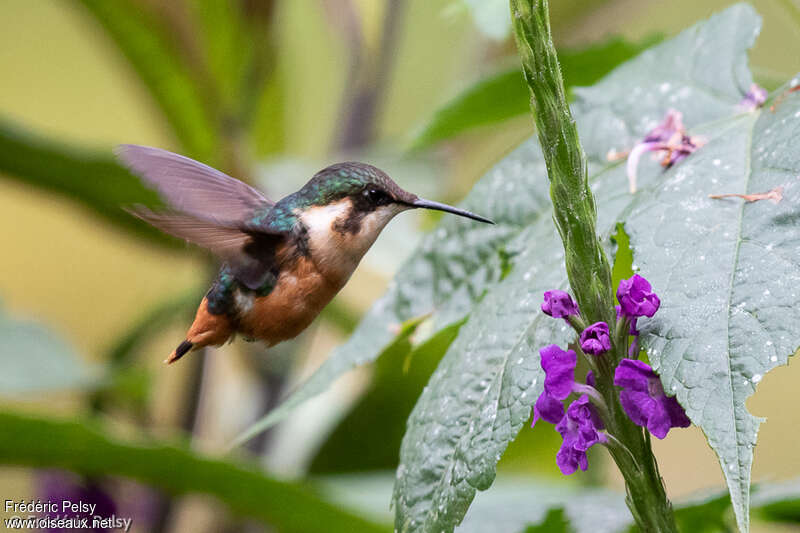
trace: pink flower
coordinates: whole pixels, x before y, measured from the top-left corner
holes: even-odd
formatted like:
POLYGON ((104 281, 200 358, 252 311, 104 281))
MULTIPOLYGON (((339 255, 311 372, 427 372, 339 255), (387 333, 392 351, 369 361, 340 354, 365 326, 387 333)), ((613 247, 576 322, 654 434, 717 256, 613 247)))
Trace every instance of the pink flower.
POLYGON ((630 193, 636 193, 636 172, 640 158, 647 151, 664 152, 661 164, 664 168, 668 168, 684 159, 704 144, 703 140, 688 135, 682 121, 682 112, 670 109, 661 123, 651 130, 641 142, 637 143, 628 155, 627 166, 630 193))

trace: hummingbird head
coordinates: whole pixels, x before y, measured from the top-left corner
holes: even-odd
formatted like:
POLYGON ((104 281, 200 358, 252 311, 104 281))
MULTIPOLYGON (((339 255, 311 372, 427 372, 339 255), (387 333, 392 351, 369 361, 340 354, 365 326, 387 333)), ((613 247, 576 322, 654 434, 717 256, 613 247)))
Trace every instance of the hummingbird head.
POLYGON ((349 257, 357 263, 388 222, 399 213, 411 209, 419 208, 443 211, 487 223, 494 223, 488 219, 462 209, 421 198, 401 188, 381 170, 373 166, 358 162, 346 162, 330 166, 320 171, 298 192, 293 202, 297 208, 296 212, 308 231, 312 253, 318 253, 333 261, 333 255, 339 256, 339 260, 349 257))
POLYGON ((465 210, 437 202, 423 199, 399 187, 391 178, 378 168, 368 164, 357 162, 346 162, 329 166, 316 174, 298 193, 308 207, 347 204, 350 224, 348 229, 357 231, 359 223, 372 215, 382 219, 391 214, 387 220, 398 213, 409 209, 420 208, 436 210, 447 212, 486 223, 493 223, 491 220, 465 210))

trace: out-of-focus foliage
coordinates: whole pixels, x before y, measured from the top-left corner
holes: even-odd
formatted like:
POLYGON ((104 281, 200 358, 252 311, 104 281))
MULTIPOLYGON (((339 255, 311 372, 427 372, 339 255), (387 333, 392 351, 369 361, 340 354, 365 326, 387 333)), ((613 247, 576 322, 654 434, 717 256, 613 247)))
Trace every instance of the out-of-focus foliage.
MULTIPOLYGON (((540 320, 537 297, 547 288, 566 286, 558 240, 550 222, 548 193, 538 149, 532 143, 519 149, 478 185, 464 206, 493 217, 499 224, 489 227, 449 219, 428 237, 416 256, 400 271, 386 297, 379 301, 346 346, 329 360, 311 382, 317 390, 322 379, 332 379, 337 371, 376 357, 373 347, 385 345, 391 337, 390 324, 436 309, 433 320, 438 329, 460 318, 475 306, 412 413, 401 456, 395 495, 400 529, 420 527, 452 528, 463 515, 476 490, 488 488, 494 477, 494 464, 525 421, 542 384, 535 347, 564 339, 555 321, 540 320), (511 256, 512 272, 501 281, 500 247, 511 256)), ((746 67, 746 50, 754 40, 756 16, 746 7, 737 7, 647 52, 622 67, 595 88, 577 91, 576 116, 590 160, 602 234, 607 238, 633 205, 643 213, 652 209, 650 188, 663 191, 672 176, 680 180, 682 166, 663 177, 650 166, 640 169, 640 183, 645 192, 633 197, 626 193, 624 167, 605 161, 608 151, 628 149, 672 107, 681 110, 689 127, 724 145, 738 130, 748 131, 759 114, 742 116, 737 104, 752 83, 746 67), (681 67, 686 56, 695 58, 691 71, 681 67), (713 131, 701 126, 714 123, 713 131)), ((738 517, 746 516, 750 448, 722 410, 713 410, 707 419, 694 418, 703 427, 726 464, 739 464, 741 469, 726 468, 738 517), (739 455, 739 462, 730 463, 721 439, 729 439, 739 455)), ((721 183, 726 176, 712 158, 697 156, 691 163, 703 166, 703 175, 715 175, 721 183)), ((779 117, 763 114, 759 120, 773 122, 794 113, 797 99, 784 98, 779 117)), ((656 285, 665 299, 675 297, 672 286, 664 280, 656 285)), ((731 369, 739 367, 724 351, 719 362, 731 369)), ((788 185, 779 175, 763 186, 788 185)), ((690 416, 694 416, 692 404, 677 391, 690 416)), ((747 206, 747 210, 769 210, 771 203, 747 206)), ((680 382, 666 381, 666 390, 678 390, 680 382)), ((268 420, 273 423, 287 412, 278 410, 268 420)), ((730 404, 737 405, 737 393, 731 390, 730 404)), ((778 136, 778 123, 768 127, 778 136)), ((636 253, 638 235, 631 237, 636 253)), ((702 323, 705 315, 695 317, 694 323, 702 323)), ((736 228, 735 219, 723 225, 736 228)), ((782 350, 783 359, 793 351, 782 350)))
POLYGON ((176 135, 191 157, 213 162, 213 157, 218 149, 218 127, 205 102, 203 92, 208 90, 202 78, 191 71, 186 59, 167 36, 168 29, 163 26, 163 22, 149 15, 135 2, 128 0, 79 0, 104 28, 107 34, 114 41, 147 86, 176 135))
POLYGON ((67 147, 60 143, 38 137, 4 121, 0 121, 0 171, 27 184, 64 195, 78 202, 117 226, 165 245, 178 243, 155 229, 142 223, 122 210, 121 206, 134 204, 157 205, 160 201, 156 194, 142 185, 141 181, 119 165, 108 155, 67 147))
MULTIPOLYGON (((632 523, 630 513, 624 502, 624 495, 607 489, 582 488, 545 479, 505 477, 500 476, 491 491, 479 494, 460 525, 454 530, 458 533, 481 533, 487 531, 501 531, 505 533, 528 533, 542 531, 568 531, 574 533, 634 533, 639 531, 632 523)), ((320 478, 321 488, 335 500, 361 510, 376 521, 388 520, 392 515, 383 503, 391 491, 392 477, 390 473, 342 475, 320 478)), ((735 529, 729 494, 720 492, 698 495, 675 504, 675 512, 680 530, 702 533, 729 533, 735 529)), ((753 488, 753 509, 756 516, 772 521, 798 522, 800 487, 797 480, 753 488)))
POLYGON ((121 475, 158 487, 172 494, 184 494, 198 492, 214 495, 237 513, 259 519, 285 532, 306 533, 321 532, 388 532, 388 528, 358 517, 320 499, 306 487, 269 478, 252 465, 207 458, 190 451, 186 446, 151 440, 136 442, 124 441, 107 435, 98 426, 85 423, 32 417, 3 411, 0 415, 0 423, 4 429, 4 438, 0 440, 0 463, 8 465, 69 469, 87 475, 121 475))
POLYGON ((101 368, 84 362, 67 343, 43 326, 34 322, 17 320, 8 316, 0 308, 0 361, 3 369, 0 373, 0 395, 17 397, 26 394, 94 388, 102 383, 103 373, 101 368))
MULTIPOLYGON (((527 143, 489 174, 473 191, 465 205, 497 219, 495 228, 447 218, 424 242, 350 340, 307 384, 248 434, 284 419, 293 407, 322 390, 345 371, 380 355, 365 393, 324 442, 310 467, 315 473, 394 468, 408 417, 419 397, 398 477, 422 465, 424 483, 408 485, 424 492, 428 483, 445 485, 468 469, 472 476, 443 510, 451 516, 466 515, 458 531, 539 531, 564 526, 576 531, 624 530, 631 521, 620 496, 610 491, 527 483, 498 484, 466 510, 471 494, 492 482, 496 456, 515 435, 535 396, 536 385, 516 390, 538 377, 533 339, 560 340, 564 332, 533 319, 537 302, 528 296, 563 283, 540 153, 534 143, 527 143), (471 407, 509 399, 517 401, 507 421, 471 407), (442 477, 435 462, 458 449, 452 480, 442 477), (469 437, 469 416, 480 418, 479 437, 469 437), (440 396, 442 387, 456 388, 470 398, 440 396), (523 365, 512 369, 523 354, 523 365)), ((287 109, 287 87, 276 58, 274 9, 280 2, 230 2, 223 0, 187 2, 185 26, 176 31, 163 2, 76 0, 80 11, 101 30, 139 78, 174 136, 178 150, 247 179, 254 167, 283 148, 295 109, 287 109)), ((204 493, 216 496, 236 515, 251 516, 280 531, 388 531, 388 513, 392 476, 384 476, 377 486, 368 478, 326 480, 326 498, 340 502, 349 493, 353 509, 371 501, 370 522, 323 500, 315 491, 261 474, 257 465, 204 457, 181 444, 118 439, 100 425, 0 413, 5 436, 0 443, 0 462, 7 465, 68 468, 84 474, 131 477, 174 494, 204 493)), ((1 395, 8 396, 66 390, 88 397, 91 413, 134 413, 134 425, 152 418, 151 373, 135 359, 144 346, 175 321, 187 321, 200 293, 191 292, 137 312, 137 319, 103 353, 107 367, 87 365, 69 346, 41 326, 0 315, 1 395)), ((75 201, 114 226, 162 246, 178 243, 127 215, 119 206, 158 203, 157 197, 107 155, 47 139, 2 119, 0 123, 0 172, 10 178, 75 201)), ((419 149, 470 129, 527 113, 529 101, 521 74, 514 68, 478 82, 434 114, 413 144, 419 149)), ((664 75, 634 98, 615 87, 605 100, 595 93, 577 91, 579 102, 596 107, 600 114, 581 113, 580 126, 619 140, 618 149, 625 149, 647 128, 636 117, 658 120, 665 98, 680 107, 681 70, 659 55, 650 70, 664 75)), ((589 85, 655 41, 630 42, 619 38, 561 54, 567 85, 589 85)), ((602 160, 608 147, 598 135, 585 135, 601 209, 603 236, 610 235, 628 204, 621 167, 602 160)), ((729 501, 722 496, 677 509, 678 521, 715 532, 730 522, 729 501)), ((753 500, 760 517, 797 522, 798 492, 791 488, 753 500)), ((508 21, 496 16, 501 2, 470 2, 479 25, 500 36, 508 21), (494 10, 495 22, 481 20, 483 9, 494 10)), ((569 25, 606 0, 586 0, 555 5, 553 19, 569 25)), ((691 127, 706 121, 735 98, 731 95, 712 97, 685 114, 691 127)), ((320 319, 349 332, 358 315, 338 300, 320 319)), ((615 266, 615 280, 629 275, 632 260, 624 230, 615 235, 620 251, 615 266)), ((735 49, 735 57, 718 56, 709 76, 744 62, 743 50, 735 49)), ((448 190, 442 179, 413 171, 435 185, 407 179, 418 192, 448 190)), ((646 188, 663 178, 649 165, 640 172, 640 184, 646 188)), ((787 98, 772 121, 787 119, 797 106, 787 98)), ((322 84, 333 101, 337 88, 315 72, 313 82, 322 84)), ((785 131, 761 116, 752 131, 775 126, 776 135, 785 131)), ((709 40, 710 51, 725 48, 722 37, 709 40)), ((104 298, 112 297, 113 287, 102 286, 104 298)), ((747 120, 727 124, 736 130, 747 120)))
POLYGON ((310 468, 311 473, 320 473, 386 469, 396 467, 406 421, 416 401, 442 357, 457 335, 462 323, 456 323, 440 331, 414 348, 408 336, 400 336, 386 349, 375 365, 375 372, 369 389, 331 435, 314 459, 310 468))
MULTIPOLYGON (((523 76, 518 66, 513 67, 483 79, 469 87, 439 109, 411 142, 411 149, 421 149, 451 138, 475 127, 490 125, 515 117, 525 115, 530 112, 529 93, 523 76)), ((581 50, 566 50, 559 54, 566 88, 591 85, 615 67, 656 43, 661 37, 654 36, 637 43, 631 43, 621 38, 614 38, 581 50)))

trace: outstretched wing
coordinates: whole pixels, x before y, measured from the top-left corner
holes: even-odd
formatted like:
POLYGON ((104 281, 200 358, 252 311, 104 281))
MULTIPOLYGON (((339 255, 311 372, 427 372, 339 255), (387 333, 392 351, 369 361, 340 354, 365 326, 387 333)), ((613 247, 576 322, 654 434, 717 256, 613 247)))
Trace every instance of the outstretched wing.
POLYGON ((117 157, 146 183, 156 188, 163 197, 175 210, 190 214, 196 217, 227 221, 239 221, 247 219, 256 211, 266 209, 275 204, 254 188, 213 168, 183 156, 157 148, 135 145, 119 145, 115 151, 117 157))
POLYGON ((280 232, 272 232, 263 228, 251 230, 244 226, 238 226, 208 218, 201 218, 188 214, 172 212, 155 212, 140 206, 127 210, 132 214, 167 233, 207 249, 229 264, 237 280, 249 288, 255 290, 263 286, 276 271, 275 254, 276 247, 285 240, 287 234, 280 232))

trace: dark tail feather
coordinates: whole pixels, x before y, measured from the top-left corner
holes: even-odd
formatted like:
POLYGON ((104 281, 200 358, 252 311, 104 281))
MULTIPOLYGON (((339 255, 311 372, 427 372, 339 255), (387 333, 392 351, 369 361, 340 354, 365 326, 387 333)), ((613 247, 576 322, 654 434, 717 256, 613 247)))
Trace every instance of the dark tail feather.
POLYGON ((193 348, 194 344, 185 339, 170 355, 165 361, 165 363, 170 364, 176 361, 191 350, 193 348))

